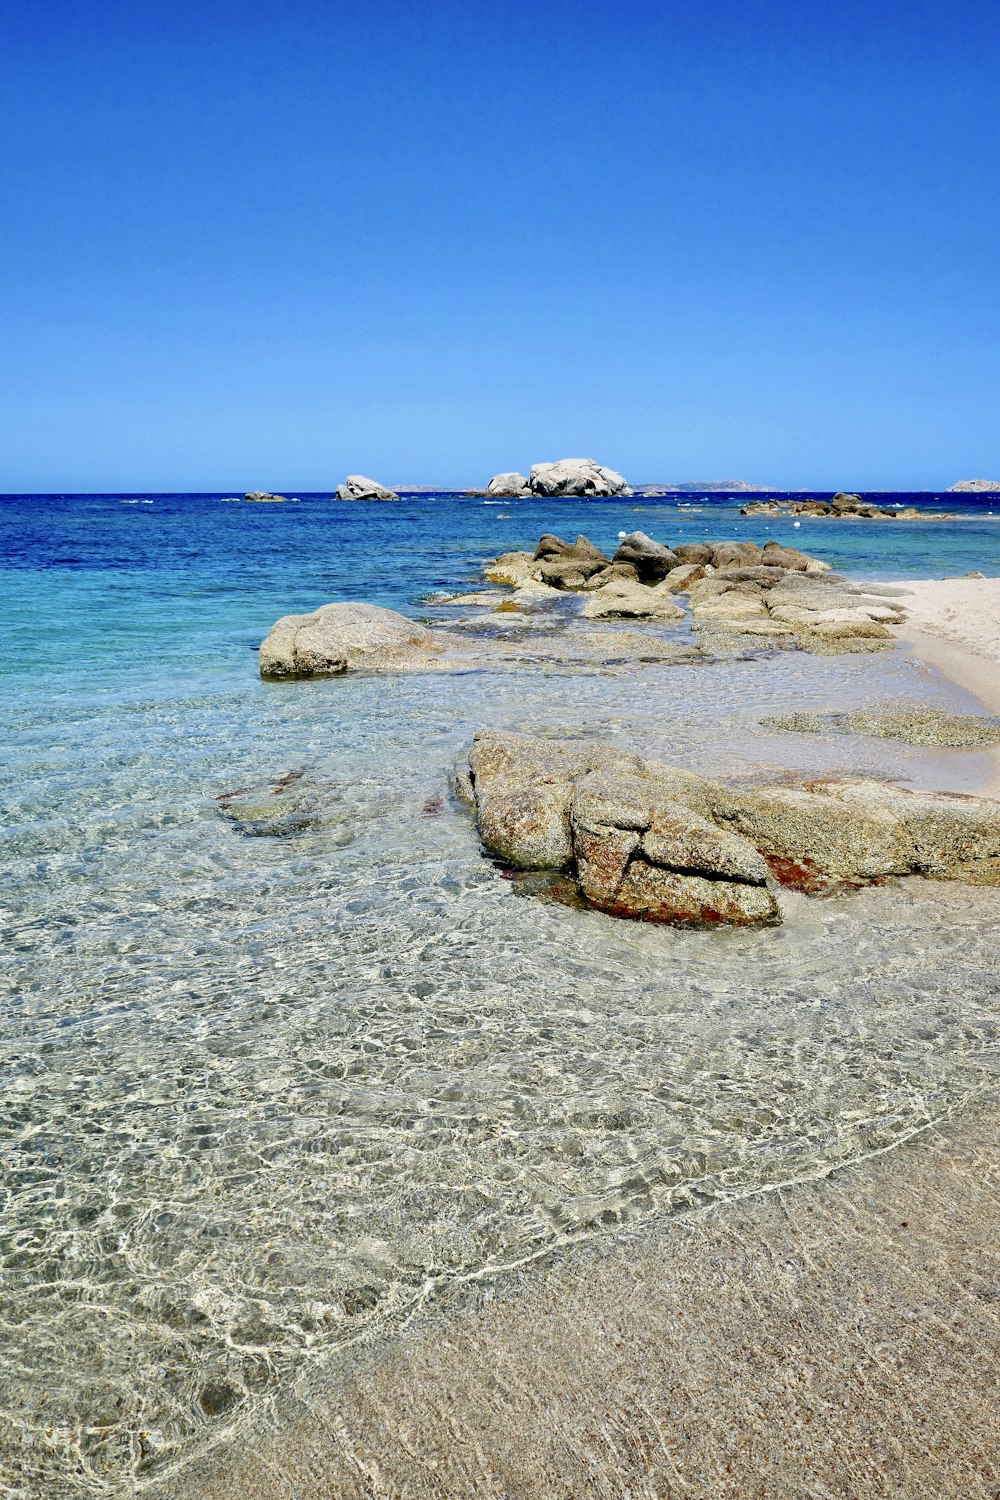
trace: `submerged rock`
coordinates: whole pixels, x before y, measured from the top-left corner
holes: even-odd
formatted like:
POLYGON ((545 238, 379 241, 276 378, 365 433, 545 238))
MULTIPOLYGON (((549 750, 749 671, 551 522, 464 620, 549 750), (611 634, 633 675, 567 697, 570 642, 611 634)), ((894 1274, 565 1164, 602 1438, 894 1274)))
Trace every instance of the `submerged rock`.
POLYGON ((216 798, 222 815, 237 825, 242 832, 253 835, 280 836, 300 832, 317 822, 318 805, 315 790, 307 780, 305 768, 295 768, 272 780, 259 782, 222 793, 216 798))
POLYGON ((417 670, 437 665, 445 645, 428 630, 394 611, 363 603, 334 603, 323 606, 310 614, 284 616, 275 623, 259 650, 260 673, 264 679, 286 679, 340 675, 351 670, 417 670))
POLYGON ((680 925, 769 923, 781 920, 774 889, 786 886, 814 896, 908 874, 1000 885, 1000 802, 964 795, 915 793, 890 784, 863 779, 816 779, 797 785, 729 787, 658 762, 646 762, 614 745, 565 743, 487 729, 476 734, 469 758, 468 793, 476 804, 480 835, 488 851, 518 869, 557 870, 574 876, 586 901, 611 914, 680 925))
POLYGON ((962 716, 931 708, 905 706, 823 713, 797 712, 772 716, 762 721, 766 725, 799 733, 854 734, 896 740, 913 745, 952 748, 972 748, 1000 744, 1000 719, 975 716, 962 716))
POLYGON ((399 495, 394 491, 362 475, 351 475, 336 489, 336 499, 340 501, 364 500, 369 501, 391 501, 399 499, 399 495))

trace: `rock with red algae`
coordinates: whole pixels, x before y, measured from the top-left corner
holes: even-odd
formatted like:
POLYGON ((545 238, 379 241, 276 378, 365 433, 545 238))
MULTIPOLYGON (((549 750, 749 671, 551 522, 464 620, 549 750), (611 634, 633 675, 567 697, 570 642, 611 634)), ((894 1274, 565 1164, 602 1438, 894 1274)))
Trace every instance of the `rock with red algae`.
POLYGON ((469 759, 468 794, 476 805, 482 842, 495 856, 520 869, 556 869, 573 875, 586 902, 610 914, 678 925, 765 924, 782 920, 775 892, 782 887, 815 897, 909 875, 1000 886, 1000 802, 968 795, 919 793, 879 781, 860 779, 815 779, 796 785, 725 786, 670 765, 645 761, 615 745, 546 740, 504 731, 479 731, 469 759))

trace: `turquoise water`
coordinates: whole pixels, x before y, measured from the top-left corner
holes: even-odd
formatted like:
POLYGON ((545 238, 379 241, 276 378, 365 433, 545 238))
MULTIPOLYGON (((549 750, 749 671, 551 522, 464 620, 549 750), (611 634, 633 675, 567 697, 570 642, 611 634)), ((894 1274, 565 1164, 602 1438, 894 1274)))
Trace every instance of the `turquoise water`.
POLYGON ((319 497, 263 508, 212 496, 0 499, 4 599, 0 1072, 0 1490, 13 1496, 124 1495, 160 1479, 179 1495, 189 1458, 225 1447, 293 1382, 316 1379, 351 1339, 383 1334, 441 1290, 554 1252, 565 1243, 825 1170, 897 1142, 994 1087, 1000 1030, 996 892, 911 882, 822 903, 791 897, 786 925, 763 933, 679 933, 523 900, 480 853, 468 816, 446 796, 449 767, 482 724, 599 734, 719 775, 770 765, 841 767, 972 786, 987 770, 984 756, 761 730, 762 714, 908 697, 968 711, 971 700, 906 657, 765 656, 749 661, 570 670, 530 663, 514 671, 262 685, 254 649, 276 616, 336 598, 362 598, 421 615, 455 618, 428 599, 475 583, 482 560, 553 529, 613 547, 618 531, 639 528, 670 542, 731 535, 787 538, 854 574, 886 578, 1000 570, 1000 529, 981 500, 955 524, 789 522, 746 518, 721 500, 507 503, 425 496, 386 506, 339 506, 319 497), (218 814, 220 792, 304 765, 323 805, 323 820, 289 838, 246 838, 218 814))

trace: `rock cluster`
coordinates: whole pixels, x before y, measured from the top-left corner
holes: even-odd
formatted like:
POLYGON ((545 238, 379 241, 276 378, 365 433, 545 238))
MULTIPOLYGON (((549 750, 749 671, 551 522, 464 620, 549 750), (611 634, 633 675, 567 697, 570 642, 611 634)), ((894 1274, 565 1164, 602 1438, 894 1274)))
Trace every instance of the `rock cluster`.
POLYGON ((448 639, 438 636, 411 620, 385 608, 362 603, 330 603, 309 614, 284 616, 276 622, 259 648, 260 676, 269 680, 335 676, 351 670, 421 670, 438 665, 448 639))
POLYGON ((948 493, 1000 493, 1000 481, 993 481, 977 479, 957 482, 948 488, 948 493))
POLYGON ((971 796, 919 794, 872 780, 813 780, 797 786, 728 787, 608 745, 577 746, 495 729, 477 733, 459 787, 476 807, 480 837, 490 854, 516 869, 567 871, 589 904, 614 915, 679 925, 758 924, 782 920, 776 892, 784 886, 813 896, 911 874, 1000 885, 1000 804, 971 796))
MULTIPOLYGON (((721 637, 745 637, 778 645, 800 645, 814 651, 839 652, 882 649, 894 639, 886 624, 901 620, 904 611, 882 595, 860 591, 830 571, 825 562, 772 541, 762 547, 753 542, 700 542, 669 547, 638 531, 625 536, 611 559, 582 535, 573 544, 547 533, 532 554, 525 551, 504 554, 484 568, 488 582, 508 586, 531 607, 557 590, 581 593, 584 618, 642 618, 665 621, 685 617, 677 598, 687 596, 693 626, 719 643, 721 637)), ((461 597, 453 602, 491 604, 496 596, 485 593, 461 597)))
POLYGON ((702 632, 717 636, 742 636, 780 645, 794 644, 811 651, 826 654, 879 650, 891 647, 894 638, 889 627, 905 618, 905 611, 889 597, 893 591, 883 586, 871 586, 865 591, 833 573, 820 574, 768 565, 766 547, 762 564, 722 569, 695 582, 687 588, 694 626, 702 632))
POLYGON ((339 486, 335 493, 337 500, 342 501, 364 500, 369 501, 390 501, 399 499, 399 494, 362 475, 349 475, 344 483, 339 486))
POLYGON ((946 520, 959 518, 955 513, 930 512, 910 506, 882 507, 870 504, 860 495, 840 492, 829 501, 811 499, 801 500, 775 500, 752 502, 741 508, 741 515, 799 516, 820 517, 853 517, 878 520, 946 520))
POLYGON ((244 501, 255 503, 286 503, 288 498, 282 495, 269 492, 248 492, 244 494, 244 501))
POLYGON ((623 476, 591 459, 565 459, 554 462, 534 464, 528 476, 515 472, 501 473, 492 478, 485 493, 492 496, 514 498, 533 496, 550 497, 566 496, 597 497, 630 496, 632 492, 623 476))

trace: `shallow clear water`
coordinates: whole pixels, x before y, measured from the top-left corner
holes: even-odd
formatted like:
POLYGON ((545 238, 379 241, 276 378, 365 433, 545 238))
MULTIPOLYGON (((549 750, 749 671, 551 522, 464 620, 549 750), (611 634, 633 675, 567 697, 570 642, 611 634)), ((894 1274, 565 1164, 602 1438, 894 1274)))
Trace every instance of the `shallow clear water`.
MULTIPOLYGON (((278 613, 355 596, 420 613, 423 596, 472 583, 483 558, 553 528, 606 543, 637 525, 666 540, 765 532, 715 500, 702 513, 633 502, 483 505, 475 500, 429 499, 382 507, 241 506, 213 497, 2 501, 5 606, 0 1059, 0 1488, 14 1495, 124 1494, 225 1437, 242 1412, 456 1279, 483 1276, 576 1238, 816 1172, 892 1143, 994 1086, 1000 1033, 997 892, 912 882, 823 903, 790 897, 786 926, 761 933, 680 933, 523 899, 480 852, 469 817, 446 797, 448 770, 475 728, 488 724, 601 735, 718 775, 765 765, 840 766, 974 786, 985 756, 761 730, 759 716, 790 707, 827 709, 904 696, 967 711, 970 699, 906 658, 775 656, 752 661, 569 672, 547 668, 264 686, 252 650, 278 613), (290 838, 246 838, 218 814, 219 792, 303 764, 317 784, 326 821, 290 838)), ((832 527, 794 540, 852 570, 886 577, 998 569, 1000 537, 986 516, 935 528, 832 527)))

